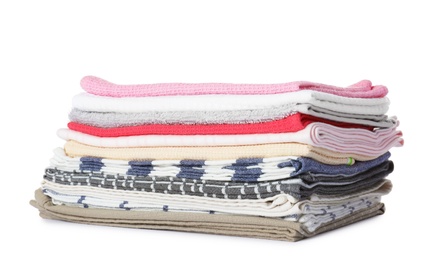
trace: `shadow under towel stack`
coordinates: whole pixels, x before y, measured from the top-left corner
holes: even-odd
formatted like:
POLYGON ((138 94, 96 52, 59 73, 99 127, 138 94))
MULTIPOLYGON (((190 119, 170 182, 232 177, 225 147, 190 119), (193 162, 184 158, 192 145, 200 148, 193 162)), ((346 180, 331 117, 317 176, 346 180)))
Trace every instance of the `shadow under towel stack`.
POLYGON ((383 86, 372 86, 370 81, 365 80, 344 88, 308 82, 296 82, 280 84, 186 84, 180 83, 133 85, 117 85, 89 75, 81 80, 81 86, 86 92, 74 97, 68 128, 58 130, 58 136, 66 141, 64 148, 57 148, 44 175, 41 188, 37 190, 31 204, 37 208, 43 218, 90 224, 137 228, 196 232, 295 241, 385 213, 381 197, 391 191, 392 183, 386 178, 393 170, 389 149, 403 145, 402 133, 396 129, 399 123, 396 117, 388 117, 389 100, 386 96, 388 89, 383 86))

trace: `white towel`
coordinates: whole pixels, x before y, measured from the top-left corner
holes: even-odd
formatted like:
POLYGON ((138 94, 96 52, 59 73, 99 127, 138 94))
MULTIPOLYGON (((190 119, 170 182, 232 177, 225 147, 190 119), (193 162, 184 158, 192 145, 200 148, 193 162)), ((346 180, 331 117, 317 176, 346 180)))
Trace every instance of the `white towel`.
POLYGON ((216 111, 237 110, 260 109, 276 106, 291 104, 302 105, 312 105, 321 108, 344 113, 375 115, 381 115, 387 113, 389 106, 389 101, 387 97, 370 99, 360 98, 348 98, 320 92, 306 90, 297 92, 266 95, 215 95, 181 96, 148 97, 130 98, 117 98, 96 96, 88 93, 83 93, 76 95, 73 99, 73 107, 82 110, 89 111, 108 112, 135 113, 147 111, 216 111))

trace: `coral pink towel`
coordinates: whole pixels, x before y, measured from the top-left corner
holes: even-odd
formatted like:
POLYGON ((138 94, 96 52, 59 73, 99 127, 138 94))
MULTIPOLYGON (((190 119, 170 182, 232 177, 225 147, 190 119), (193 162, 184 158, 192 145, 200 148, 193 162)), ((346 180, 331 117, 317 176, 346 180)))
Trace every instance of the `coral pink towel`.
POLYGON ((81 87, 88 93, 101 96, 120 97, 136 97, 159 96, 190 95, 208 95, 213 94, 236 95, 252 95, 273 94, 300 91, 301 90, 311 90, 328 93, 340 96, 358 98, 382 98, 388 93, 388 89, 384 86, 373 86, 369 80, 363 80, 346 88, 304 81, 276 84, 240 84, 218 83, 169 83, 149 84, 127 85, 118 85, 93 76, 86 76, 81 81, 81 87))
POLYGON ((368 126, 332 121, 300 113, 297 113, 281 119, 267 122, 246 124, 207 124, 183 125, 175 124, 171 125, 163 124, 149 124, 145 125, 121 127, 107 128, 103 128, 91 126, 74 122, 68 124, 69 129, 95 136, 104 137, 117 137, 124 136, 147 135, 226 135, 249 134, 276 133, 281 133, 296 132, 303 129, 312 122, 318 122, 327 123, 335 126, 351 128, 359 128, 373 130, 368 126))

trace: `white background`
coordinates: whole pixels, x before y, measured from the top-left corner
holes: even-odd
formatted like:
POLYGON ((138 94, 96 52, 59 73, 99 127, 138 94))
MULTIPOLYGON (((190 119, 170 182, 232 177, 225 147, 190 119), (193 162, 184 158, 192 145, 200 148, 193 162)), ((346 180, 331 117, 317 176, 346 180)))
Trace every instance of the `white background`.
POLYGON ((427 1, 239 1, 232 0, 204 1, 47 1, 17 1, 0 1, 0 55, 2 183, 1 192, 1 215, 2 259, 14 259, 32 254, 31 259, 120 259, 145 258, 256 259, 310 259, 314 258, 359 259, 401 256, 416 259, 431 259, 428 241, 431 233, 429 204, 431 176, 429 163, 431 142, 429 136, 432 45, 431 34, 432 16, 427 1), (390 176, 394 185, 392 193, 384 198, 387 208, 387 214, 296 243, 211 235, 101 227, 42 220, 28 202, 39 185, 53 149, 64 144, 56 135, 57 129, 67 125, 72 96, 82 91, 78 83, 84 75, 95 75, 117 83, 202 82, 275 83, 303 80, 346 86, 363 79, 370 79, 373 83, 387 85, 392 103, 389 115, 398 115, 405 138, 405 147, 392 149, 395 171, 390 176))

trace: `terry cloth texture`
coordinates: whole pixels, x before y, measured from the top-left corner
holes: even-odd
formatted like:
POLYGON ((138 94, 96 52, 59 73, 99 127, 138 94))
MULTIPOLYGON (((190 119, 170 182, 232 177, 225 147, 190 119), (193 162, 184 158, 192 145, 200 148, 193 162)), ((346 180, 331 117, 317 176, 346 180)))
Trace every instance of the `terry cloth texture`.
POLYGON ((80 223, 85 224, 101 225, 130 228, 154 229, 193 232, 257 238, 290 241, 297 241, 309 237, 366 219, 375 216, 380 215, 384 213, 384 204, 380 203, 374 206, 359 211, 337 220, 326 223, 314 231, 310 232, 304 229, 302 223, 273 218, 267 218, 251 216, 230 215, 222 214, 207 214, 159 211, 125 211, 104 209, 71 207, 60 205, 54 205, 49 197, 43 194, 40 189, 35 192, 35 200, 31 200, 31 205, 39 209, 42 218, 80 223))
POLYGON ((338 113, 334 111, 328 111, 314 107, 309 107, 299 106, 295 104, 260 109, 213 111, 149 111, 137 113, 104 112, 88 111, 73 108, 69 115, 70 121, 93 126, 106 128, 115 127, 133 126, 147 124, 237 124, 258 123, 282 119, 292 114, 299 112, 310 115, 335 121, 360 124, 378 127, 391 127, 395 125, 396 119, 392 117, 390 118, 385 115, 362 115, 358 114, 354 115, 345 113, 338 113))
POLYGON ((138 97, 133 97, 117 98, 97 96, 86 93, 82 93, 73 97, 73 107, 83 110, 89 111, 108 112, 125 112, 166 111, 216 111, 237 110, 260 109, 292 104, 301 104, 344 113, 367 115, 381 115, 387 113, 389 106, 389 101, 387 97, 371 99, 357 98, 348 98, 320 92, 307 90, 305 91, 279 94, 266 95, 265 97, 257 95, 213 95, 191 96, 138 97))
MULTIPOLYGON (((267 95, 265 99, 260 96, 248 95, 220 95, 198 96, 177 96, 130 98, 116 98, 95 96, 87 93, 83 93, 78 95, 73 98, 73 107, 82 110, 100 112, 112 112, 129 113, 152 112, 177 111, 198 112, 202 111, 206 112, 241 111, 251 109, 272 109, 276 106, 291 106, 288 115, 294 112, 298 112, 337 121, 361 124, 365 124, 375 126, 374 120, 377 116, 381 116, 388 111, 389 101, 386 97, 373 99, 351 98, 342 97, 325 93, 309 91, 305 91, 281 94, 267 95)), ((288 116, 285 113, 282 118, 288 116)))
POLYGON ((73 158, 66 156, 62 148, 58 148, 54 150, 54 156, 50 161, 50 167, 58 170, 81 173, 99 173, 119 175, 131 175, 157 177, 171 177, 206 180, 233 181, 240 181, 249 182, 279 180, 291 177, 312 175, 316 177, 324 178, 326 175, 330 178, 335 178, 340 177, 344 178, 368 171, 373 168, 386 162, 390 156, 389 152, 371 161, 357 162, 353 165, 330 165, 321 163, 305 157, 281 157, 259 158, 251 158, 227 160, 155 160, 133 161, 115 160, 93 157, 79 157, 73 158))
POLYGON ((209 213, 213 212, 233 214, 239 214, 270 217, 283 217, 290 216, 294 214, 302 214, 304 206, 308 205, 310 207, 320 205, 340 207, 343 204, 348 204, 352 201, 373 196, 382 196, 388 194, 391 190, 391 182, 384 180, 364 190, 358 192, 340 196, 322 195, 314 195, 306 200, 299 200, 287 194, 281 194, 271 197, 263 199, 233 199, 231 200, 216 198, 171 194, 155 193, 138 191, 118 190, 87 186, 71 186, 59 184, 44 180, 42 184, 42 190, 51 197, 56 197, 59 204, 60 203, 80 204, 79 207, 95 207, 114 208, 120 210, 152 210, 157 211, 164 210, 202 212, 209 213))
POLYGON ((89 186, 120 190, 130 190, 170 194, 177 194, 229 199, 249 199, 266 198, 281 194, 288 194, 296 198, 306 198, 313 194, 322 195, 343 195, 356 192, 372 185, 380 181, 393 171, 393 164, 391 161, 382 165, 378 166, 365 173, 355 175, 350 178, 336 178, 330 181, 325 178, 321 181, 312 177, 307 177, 307 182, 303 181, 302 178, 292 178, 275 181, 269 181, 249 183, 241 181, 237 182, 228 182, 209 180, 202 180, 171 177, 160 177, 141 175, 119 175, 100 173, 82 173, 62 171, 50 168, 46 169, 44 178, 49 181, 66 185, 72 185, 89 186))
POLYGON ((83 157, 87 156, 100 157, 108 159, 129 160, 182 160, 186 159, 197 160, 218 160, 262 157, 263 158, 271 157, 298 156, 308 157, 327 164, 345 164, 352 165, 356 160, 363 161, 372 160, 379 156, 369 156, 354 154, 339 153, 321 148, 303 144, 292 143, 272 144, 233 146, 195 147, 140 147, 118 148, 108 148, 85 145, 74 141, 67 141, 64 147, 66 155, 73 157, 83 157))
POLYGON ((86 92, 100 96, 123 97, 167 96, 180 95, 203 95, 218 94, 251 95, 261 95, 300 91, 303 90, 313 90, 347 97, 368 98, 376 98, 383 97, 389 92, 385 86, 373 86, 369 80, 363 80, 347 87, 339 87, 317 83, 301 81, 277 84, 240 84, 218 83, 171 83, 149 84, 118 85, 93 76, 86 76, 81 81, 81 86, 86 92))
POLYGON ((60 129, 57 133, 60 138, 67 140, 73 140, 88 145, 104 147, 134 147, 157 146, 230 146, 285 143, 299 143, 327 149, 336 152, 373 156, 377 156, 381 155, 393 147, 398 147, 403 145, 402 131, 396 131, 396 127, 371 131, 363 129, 335 127, 324 123, 311 123, 302 130, 290 133, 266 134, 214 135, 134 135, 125 128, 108 129, 85 126, 70 123, 69 127, 78 131, 66 129, 60 129), (113 136, 111 137, 97 137, 99 136, 113 136))
POLYGON ((192 135, 227 135, 258 134, 281 133, 296 132, 305 129, 309 124, 319 122, 331 125, 348 128, 363 128, 371 130, 373 128, 360 125, 327 120, 299 113, 296 113, 282 119, 259 123, 243 124, 195 124, 191 125, 177 124, 148 124, 133 126, 120 127, 102 128, 74 122, 68 124, 69 129, 85 133, 102 137, 112 137, 138 135, 192 135))

